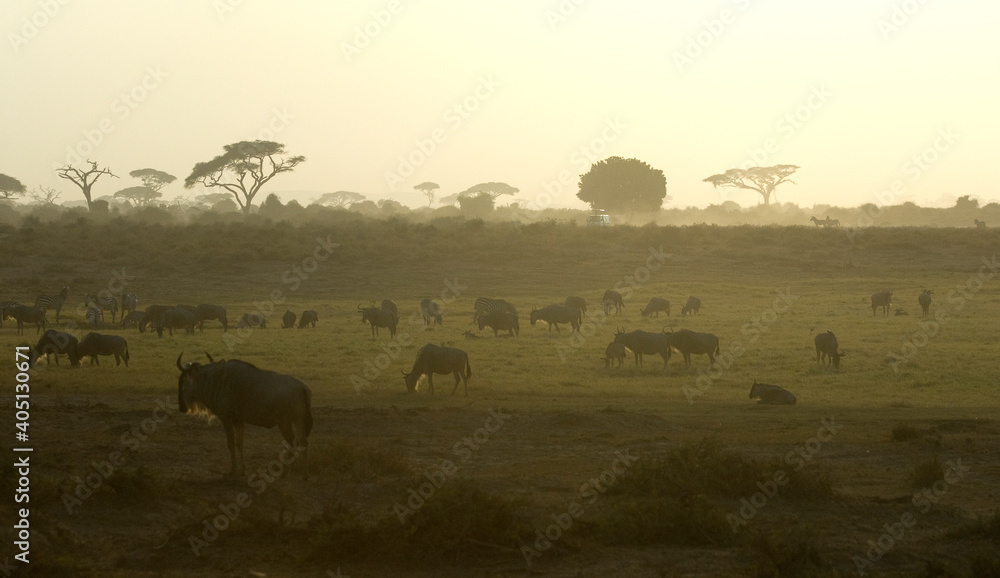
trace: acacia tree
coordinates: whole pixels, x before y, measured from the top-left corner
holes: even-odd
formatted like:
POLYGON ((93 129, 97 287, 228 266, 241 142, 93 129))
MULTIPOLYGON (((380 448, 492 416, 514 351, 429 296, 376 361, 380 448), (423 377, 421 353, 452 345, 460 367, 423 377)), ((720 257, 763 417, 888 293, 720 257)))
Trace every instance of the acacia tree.
POLYGON ((325 193, 312 202, 315 204, 347 209, 353 204, 365 200, 366 197, 362 194, 348 191, 338 191, 330 193, 325 193))
POLYGON ((662 171, 634 158, 610 157, 593 164, 588 172, 580 177, 578 198, 587 203, 594 209, 599 208, 631 214, 638 212, 655 212, 660 209, 665 199, 669 199, 666 193, 666 180, 662 171))
POLYGON ((0 199, 9 199, 22 194, 26 191, 25 186, 16 178, 0 173, 0 199))
POLYGON ((92 187, 100 177, 106 174, 112 177, 119 178, 107 168, 99 168, 96 162, 88 160, 90 167, 88 170, 84 170, 76 168, 71 165, 66 165, 56 170, 59 177, 69 180, 79 187, 84 195, 88 205, 88 210, 93 209, 92 192, 92 187))
POLYGON ((161 197, 163 194, 152 188, 145 186, 135 186, 126 188, 114 193, 115 198, 123 199, 130 202, 136 206, 144 206, 161 197))
POLYGON ((165 172, 150 168, 134 170, 129 173, 132 177, 140 179, 145 187, 158 193, 162 188, 176 180, 176 177, 165 172))
POLYGON ((414 189, 422 192, 428 199, 428 207, 433 203, 435 195, 435 191, 441 187, 438 184, 433 182, 425 182, 414 186, 414 189))
POLYGON ((729 187, 746 189, 755 191, 763 196, 763 204, 769 207, 772 194, 777 201, 774 189, 783 182, 793 182, 788 178, 801 167, 793 165, 775 165, 770 167, 751 167, 747 169, 740 169, 736 168, 728 170, 724 173, 711 176, 702 181, 712 183, 714 187, 729 187))
POLYGON ((497 198, 504 195, 514 195, 520 190, 502 182, 488 182, 478 184, 457 194, 459 199, 464 197, 475 196, 481 194, 489 195, 495 203, 497 198))
POLYGON ((242 141, 224 146, 224 153, 207 162, 197 163, 191 173, 185 180, 184 188, 191 188, 198 184, 208 187, 219 187, 231 193, 237 204, 245 215, 249 215, 254 197, 267 182, 277 174, 293 170, 297 165, 306 160, 304 156, 285 157, 284 144, 271 141, 254 140, 256 141, 242 141))

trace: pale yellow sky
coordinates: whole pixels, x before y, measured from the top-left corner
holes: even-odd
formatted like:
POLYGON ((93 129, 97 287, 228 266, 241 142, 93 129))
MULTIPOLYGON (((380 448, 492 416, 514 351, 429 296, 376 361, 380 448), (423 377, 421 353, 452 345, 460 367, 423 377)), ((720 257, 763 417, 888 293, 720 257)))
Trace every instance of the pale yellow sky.
POLYGON ((427 180, 440 183, 442 197, 484 181, 504 181, 521 190, 518 199, 542 206, 585 207, 575 196, 578 176, 594 161, 613 155, 638 158, 665 172, 672 206, 702 206, 731 199, 747 207, 759 201, 757 194, 714 190, 703 178, 743 164, 797 164, 796 185, 779 187, 778 200, 845 205, 911 201, 928 205, 951 204, 956 196, 970 194, 988 203, 1000 197, 989 176, 1000 151, 996 135, 1000 134, 1000 40, 993 29, 1000 18, 1000 3, 981 0, 796 2, 788 0, 653 3, 588 0, 481 2, 392 0, 338 5, 316 1, 212 0, 165 2, 21 0, 4 3, 0 60, 6 82, 0 96, 0 170, 30 187, 42 185, 63 189, 63 201, 83 197, 55 175, 52 166, 90 157, 123 178, 98 181, 95 197, 137 184, 127 172, 148 166, 177 175, 178 181, 164 190, 166 198, 203 192, 184 190, 181 183, 196 163, 213 158, 228 143, 256 138, 276 140, 309 159, 292 173, 277 176, 265 191, 304 202, 324 191, 348 190, 418 206, 427 202, 412 186, 427 180), (904 196, 878 198, 896 180, 904 184, 904 196))

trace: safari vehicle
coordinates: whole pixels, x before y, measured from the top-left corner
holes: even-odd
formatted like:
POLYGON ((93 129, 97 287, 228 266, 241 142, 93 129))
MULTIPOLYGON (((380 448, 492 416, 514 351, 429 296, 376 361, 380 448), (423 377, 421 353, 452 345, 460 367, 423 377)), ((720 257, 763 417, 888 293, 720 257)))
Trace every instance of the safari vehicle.
POLYGON ((610 226, 610 217, 604 210, 596 209, 587 218, 586 222, 588 226, 610 226))

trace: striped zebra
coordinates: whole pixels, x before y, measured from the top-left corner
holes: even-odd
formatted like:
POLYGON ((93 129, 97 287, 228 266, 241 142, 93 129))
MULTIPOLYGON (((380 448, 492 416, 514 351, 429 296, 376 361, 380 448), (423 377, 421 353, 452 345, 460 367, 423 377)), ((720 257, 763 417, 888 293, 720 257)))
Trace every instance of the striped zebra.
POLYGON ((123 296, 122 301, 121 310, 122 308, 122 317, 129 313, 137 311, 138 303, 138 299, 135 293, 128 293, 123 296))
POLYGON ((515 307, 506 301, 501 299, 494 299, 482 297, 476 299, 474 306, 475 312, 473 321, 477 322, 482 318, 494 312, 510 313, 517 317, 518 313, 515 307))
POLYGON ((16 301, 0 301, 0 327, 2 327, 3 320, 7 318, 8 314, 7 313, 10 308, 19 306, 20 304, 16 301))
POLYGON ((112 295, 104 296, 89 294, 86 297, 86 304, 88 307, 95 306, 101 309, 110 311, 112 316, 112 322, 114 322, 118 309, 118 299, 112 295))
POLYGON ((95 329, 100 327, 103 322, 103 310, 97 306, 89 306, 86 312, 86 318, 88 325, 95 329))
POLYGON ((39 295, 36 299, 34 307, 44 312, 50 309, 54 309, 56 313, 55 318, 56 323, 58 323, 61 310, 67 300, 69 291, 69 287, 63 287, 59 294, 55 296, 45 294, 39 295))

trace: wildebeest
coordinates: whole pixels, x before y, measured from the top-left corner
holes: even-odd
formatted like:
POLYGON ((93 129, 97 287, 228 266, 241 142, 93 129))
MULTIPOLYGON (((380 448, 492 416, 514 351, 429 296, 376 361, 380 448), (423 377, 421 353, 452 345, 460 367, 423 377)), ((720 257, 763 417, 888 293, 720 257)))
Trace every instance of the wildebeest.
POLYGON ((123 329, 125 329, 133 325, 140 329, 146 322, 146 314, 143 312, 137 311, 133 311, 122 318, 121 325, 123 329))
POLYGON ((95 329, 100 327, 103 323, 103 312, 101 308, 97 306, 92 306, 87 308, 85 315, 87 323, 90 327, 95 329))
POLYGON ((384 299, 381 303, 381 310, 384 311, 390 312, 397 317, 397 324, 398 322, 398 308, 396 304, 392 300, 388 299, 384 299))
POLYGON ((624 307, 624 303, 622 295, 619 292, 609 289, 605 291, 605 292, 602 298, 602 307, 605 315, 610 315, 611 306, 615 308, 615 315, 618 315, 624 307))
POLYGON ((895 311, 895 316, 908 316, 909 314, 902 308, 896 308, 895 311))
POLYGON ((173 336, 173 329, 183 329, 188 336, 193 333, 196 321, 196 315, 185 309, 173 308, 167 310, 160 316, 160 320, 155 329, 159 337, 162 337, 164 328, 168 329, 170 335, 173 336))
POLYGON ((295 453, 293 459, 301 452, 303 456, 303 477, 308 478, 308 438, 313 426, 311 411, 311 391, 303 382, 291 376, 260 369, 247 362, 236 360, 214 362, 209 355, 210 364, 190 363, 181 365, 182 352, 176 362, 180 373, 178 384, 178 406, 181 413, 207 412, 219 419, 225 429, 231 460, 230 477, 245 473, 243 442, 245 424, 269 428, 277 426, 282 436, 295 453))
POLYGON ((478 339, 481 337, 471 332, 473 331, 470 330, 466 330, 463 334, 466 339, 478 339))
POLYGON ((582 315, 586 315, 587 309, 586 301, 583 297, 575 296, 570 296, 565 299, 564 305, 568 307, 574 307, 580 310, 582 315))
POLYGON ((818 334, 814 339, 817 363, 821 362, 826 363, 826 358, 829 357, 829 361, 835 368, 839 368, 840 363, 840 359, 847 355, 844 351, 839 349, 838 341, 833 332, 828 330, 827 332, 818 334))
POLYGON ((578 308, 555 304, 544 307, 540 309, 533 309, 530 316, 530 322, 533 327, 539 319, 548 323, 548 331, 550 332, 554 324, 558 332, 560 332, 559 323, 569 323, 571 326, 571 332, 579 330, 581 322, 581 312, 578 308))
POLYGON ((682 329, 678 331, 666 334, 669 338, 669 343, 672 348, 677 350, 682 354, 685 365, 691 365, 691 354, 707 354, 710 362, 709 365, 710 369, 714 364, 715 356, 720 353, 720 346, 718 337, 710 333, 702 333, 696 332, 686 329, 682 329))
POLYGON ((150 305, 145 310, 145 318, 144 322, 140 324, 139 328, 140 332, 145 332, 145 325, 149 325, 151 330, 154 330, 160 323, 160 318, 164 312, 172 308, 171 306, 159 305, 150 305))
POLYGON ((90 332, 76 346, 75 358, 77 363, 85 356, 89 356, 91 360, 91 365, 99 364, 98 355, 114 356, 118 367, 123 359, 127 368, 130 357, 127 344, 125 338, 115 335, 106 335, 90 332))
POLYGON ((613 365, 613 361, 617 359, 619 367, 623 366, 624 361, 627 355, 627 349, 624 344, 616 342, 612 342, 607 345, 606 354, 602 359, 605 363, 605 367, 609 368, 613 365))
POLYGON ((85 303, 87 307, 94 306, 98 307, 102 310, 108 310, 112 315, 112 322, 114 322, 119 308, 118 299, 112 295, 100 294, 87 294, 85 298, 85 303))
POLYGON ((509 312, 497 310, 489 313, 478 318, 478 326, 481 331, 486 327, 492 328, 496 337, 500 331, 508 331, 509 335, 515 336, 519 335, 519 321, 518 316, 509 312))
POLYGON ((55 309, 55 320, 58 324, 61 310, 67 300, 69 291, 69 287, 63 287, 58 295, 52 295, 42 294, 37 297, 34 306, 45 313, 48 309, 55 309))
POLYGON ((244 313, 237 325, 238 329, 259 327, 257 328, 266 328, 266 319, 263 315, 252 313, 244 313))
POLYGON ((473 322, 478 322, 484 317, 494 312, 509 313, 517 317, 518 313, 515 307, 505 300, 480 297, 474 302, 474 317, 473 322))
POLYGON ((876 314, 876 310, 880 307, 882 307, 884 312, 884 316, 888 316, 888 311, 891 304, 891 298, 894 292, 886 290, 876 293, 871 296, 871 306, 873 313, 873 318, 876 314))
POLYGON ((17 335, 23 335, 23 327, 25 323, 34 323, 36 326, 36 334, 45 329, 46 320, 44 312, 37 308, 24 305, 16 305, 6 309, 6 315, 14 319, 17 324, 17 335))
POLYGON ((315 327, 318 320, 318 313, 314 310, 306 310, 301 314, 300 319, 298 324, 298 328, 304 328, 308 325, 315 327))
POLYGON ((282 317, 282 328, 292 328, 295 326, 296 316, 292 311, 286 310, 282 317))
POLYGON ((643 317, 654 315, 658 317, 659 312, 664 311, 669 318, 670 314, 670 302, 664 298, 652 297, 645 308, 640 311, 643 317))
POLYGON ((623 329, 618 329, 615 334, 614 341, 625 346, 632 351, 635 357, 636 366, 641 367, 643 363, 641 358, 645 354, 659 354, 663 360, 665 369, 671 356, 669 337, 664 333, 651 333, 640 330, 625 333, 623 329))
POLYGON ((362 323, 370 323, 373 338, 377 337, 379 328, 388 328, 390 332, 390 337, 395 337, 398 320, 398 316, 390 311, 386 311, 373 306, 366 308, 362 308, 359 304, 358 308, 361 315, 362 323))
POLYGON ((757 399, 759 404, 782 405, 795 405, 797 401, 795 395, 779 386, 768 384, 758 383, 755 379, 749 394, 749 399, 757 399))
POLYGON ((421 314, 426 325, 436 324, 438 325, 442 325, 443 321, 439 306, 433 300, 426 298, 421 300, 420 305, 421 314))
POLYGON ((71 364, 75 366, 79 365, 79 361, 76 355, 76 349, 79 343, 76 337, 70 334, 64 333, 49 329, 42 336, 36 345, 29 353, 29 365, 33 366, 40 357, 44 355, 48 363, 49 355, 53 353, 57 366, 59 363, 59 354, 66 354, 71 364))
POLYGON ((404 379, 408 392, 414 392, 418 381, 423 374, 428 376, 428 393, 433 395, 433 374, 453 374, 455 378, 455 383, 452 394, 454 395, 460 380, 464 385, 464 394, 468 395, 467 386, 472 373, 467 353, 460 349, 426 344, 418 352, 410 373, 403 373, 404 379))
POLYGON ((201 331, 203 331, 205 321, 212 320, 218 320, 223 326, 224 332, 228 331, 228 322, 226 309, 222 306, 207 304, 200 304, 196 306, 194 313, 196 321, 201 331))
POLYGON ((687 301, 681 310, 681 315, 685 316, 692 313, 697 313, 700 311, 701 303, 700 299, 692 295, 690 295, 687 301))
POLYGON ((928 315, 930 306, 932 301, 931 295, 933 294, 933 290, 923 289, 922 294, 918 297, 918 301, 922 309, 923 315, 928 315))
POLYGON ((128 293, 123 296, 122 301, 122 315, 132 312, 137 311, 138 303, 138 299, 136 293, 128 293))
POLYGON ((986 227, 986 223, 977 219, 974 219, 974 224, 976 228, 981 229, 985 229, 986 227))
POLYGON ((16 301, 11 300, 9 301, 0 301, 0 327, 2 327, 3 320, 7 319, 8 315, 7 311, 11 308, 16 306, 20 306, 20 303, 16 301))

